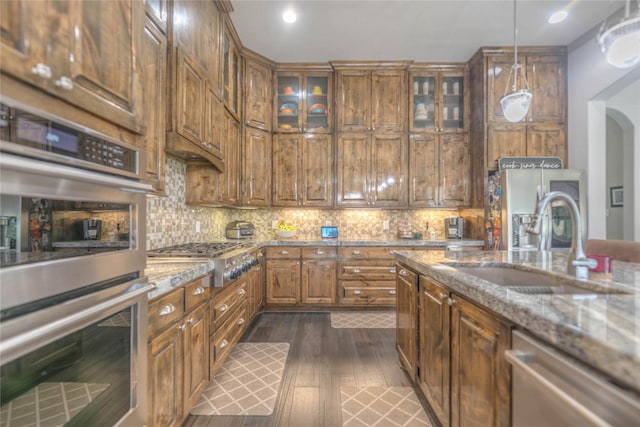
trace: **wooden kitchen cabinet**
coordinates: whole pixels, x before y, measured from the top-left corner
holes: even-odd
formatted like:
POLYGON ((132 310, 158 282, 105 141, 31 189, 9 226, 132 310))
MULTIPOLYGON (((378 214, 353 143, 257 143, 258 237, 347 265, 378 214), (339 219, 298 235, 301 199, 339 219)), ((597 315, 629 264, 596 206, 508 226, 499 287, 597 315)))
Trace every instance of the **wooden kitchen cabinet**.
POLYGON ((243 167, 243 172, 242 177, 238 176, 238 180, 242 179, 242 206, 269 207, 271 203, 271 190, 272 166, 271 168, 272 143, 271 134, 267 131, 246 127, 245 130, 243 156, 242 155, 243 167))
POLYGON ((300 266, 301 248, 291 247, 277 246, 279 247, 268 247, 266 253, 267 257, 266 278, 266 304, 295 304, 300 303, 301 264, 300 266))
POLYGON ((340 305, 396 305, 396 276, 395 259, 391 251, 400 248, 389 247, 351 246, 339 248, 338 279, 338 301, 340 305))
POLYGON ((219 204, 226 206, 239 206, 241 202, 240 167, 241 169, 241 137, 240 124, 225 107, 223 113, 222 136, 222 150, 224 154, 225 162, 225 167, 223 172, 218 175, 219 183, 219 204))
POLYGON ((238 49, 240 45, 239 39, 232 24, 227 16, 225 20, 224 30, 222 36, 222 80, 223 86, 222 91, 224 104, 237 121, 240 117, 240 97, 241 91, 240 80, 240 57, 238 49))
POLYGON ((418 276, 412 271, 396 264, 397 277, 396 275, 396 347, 398 351, 400 362, 412 380, 416 382, 417 368, 417 357, 418 353, 417 344, 417 326, 418 322, 417 309, 417 298, 418 276))
POLYGON ((243 96, 245 119, 244 123, 253 128, 271 131, 272 107, 272 99, 271 95, 272 79, 272 72, 273 64, 256 54, 248 50, 243 50, 241 55, 244 61, 244 89, 243 96))
POLYGON ((130 131, 140 134, 144 132, 143 99, 142 87, 143 75, 139 53, 143 44, 144 18, 144 4, 138 1, 118 0, 103 2, 68 1, 0 1, 0 25, 3 35, 0 43, 1 71, 42 90, 43 95, 56 97, 130 131))
POLYGON ((409 126, 410 132, 466 132, 468 128, 468 111, 469 107, 468 94, 468 69, 465 65, 425 64, 416 63, 411 65, 408 91, 409 95, 409 126))
POLYGON ((467 134, 461 133, 441 134, 430 133, 428 134, 410 135, 409 190, 409 207, 462 207, 470 205, 470 191, 471 165, 469 139, 467 134))
POLYGON ((408 146, 406 134, 396 133, 355 133, 345 132, 338 135, 337 146, 337 174, 336 205, 348 207, 394 207, 401 208, 407 206, 408 193, 406 183, 408 172, 408 146))
MULTIPOLYGON (((150 6, 148 2, 145 23, 142 56, 142 65, 145 75, 143 82, 143 90, 144 120, 147 126, 145 134, 141 137, 146 155, 146 179, 152 186, 154 192, 160 195, 165 195, 165 169, 166 157, 165 153, 166 139, 166 121, 167 103, 166 92, 167 70, 167 41, 166 36, 163 32, 167 28, 159 26, 153 18, 153 14, 149 12, 150 6)), ((156 5, 162 14, 161 5, 159 1, 156 5)))
POLYGON ((180 426, 199 397, 209 380, 208 306, 209 296, 209 277, 205 276, 188 283, 183 287, 178 288, 149 302, 149 342, 148 363, 149 381, 148 422, 151 427, 180 426))
POLYGON ((337 248, 333 247, 318 247, 314 248, 302 248, 302 255, 301 280, 301 303, 306 304, 336 304, 337 282, 337 267, 336 262, 337 252, 337 248))
POLYGON ((285 207, 330 207, 333 202, 332 166, 333 162, 333 140, 331 135, 325 134, 308 134, 302 135, 278 133, 274 135, 272 160, 273 164, 272 193, 272 206, 285 207))
POLYGON ((407 128, 406 121, 407 110, 406 97, 401 95, 407 93, 407 62, 377 62, 357 63, 336 61, 332 64, 336 72, 336 110, 337 130, 341 132, 345 131, 364 132, 370 131, 381 132, 404 132, 407 128))
POLYGON ((328 65, 313 64, 308 66, 293 66, 288 64, 277 68, 274 80, 274 112, 273 127, 275 132, 292 133, 330 133, 333 129, 333 73, 328 65))
POLYGON ((450 291, 443 285, 421 275, 419 281, 418 339, 419 355, 418 384, 443 427, 459 427, 471 425, 492 426, 510 426, 510 371, 503 354, 510 346, 510 325, 494 314, 450 291))
POLYGON ((250 274, 248 280, 248 291, 247 314, 249 322, 261 311, 265 301, 265 274, 264 249, 259 249, 256 254, 259 263, 251 268, 250 274))

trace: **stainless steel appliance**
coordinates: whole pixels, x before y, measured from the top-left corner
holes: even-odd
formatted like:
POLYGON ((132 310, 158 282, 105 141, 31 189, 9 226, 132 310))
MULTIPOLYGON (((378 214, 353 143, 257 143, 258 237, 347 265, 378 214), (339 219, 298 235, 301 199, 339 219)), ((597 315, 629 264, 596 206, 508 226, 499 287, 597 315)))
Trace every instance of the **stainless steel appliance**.
POLYGON ((446 217, 444 221, 445 221, 445 235, 447 239, 462 239, 463 235, 463 217, 446 217))
POLYGON ((192 259, 197 258, 205 259, 214 263, 214 268, 212 274, 212 279, 213 287, 222 287, 230 283, 239 278, 260 262, 262 254, 257 252, 255 246, 245 242, 231 242, 224 241, 220 242, 197 243, 174 246, 155 250, 148 251, 148 256, 154 259, 159 259, 168 258, 172 260, 184 258, 192 259))
MULTIPOLYGON (((501 207, 501 248, 507 250, 523 250, 536 249, 568 251, 571 246, 572 223, 569 208, 563 201, 554 202, 547 211, 542 234, 548 236, 548 240, 540 241, 537 236, 526 233, 526 228, 529 224, 535 211, 537 202, 544 192, 561 191, 568 193, 575 201, 579 208, 582 225, 586 224, 586 197, 584 179, 581 171, 569 169, 548 170, 542 169, 532 170, 506 170, 501 172, 500 183, 501 195, 500 199, 501 207)), ((586 227, 583 227, 583 242, 586 237, 586 227)))
POLYGON ((575 426, 624 427, 637 425, 640 418, 640 401, 638 393, 624 389, 576 360, 572 359, 540 341, 520 331, 514 331, 512 335, 512 350, 507 350, 505 354, 507 360, 512 366, 512 427, 554 427, 575 426))
POLYGON ((255 227, 252 223, 244 221, 233 221, 226 225, 225 236, 230 239, 250 239, 254 237, 255 233, 255 227))
POLYGON ((0 250, 0 356, 2 417, 21 412, 27 420, 41 418, 41 425, 139 426, 146 423, 147 374, 146 369, 147 293, 152 287, 143 275, 146 259, 145 246, 146 194, 151 187, 140 182, 139 169, 142 158, 136 148, 56 118, 50 114, 27 108, 2 98, 0 105, 3 114, 0 121, 0 194, 2 201, 0 216, 17 215, 15 224, 18 243, 14 248, 0 250), (128 233, 125 240, 114 242, 88 240, 78 236, 76 223, 98 215, 106 223, 119 224, 128 233), (56 398, 46 404, 50 411, 43 411, 37 397, 49 393, 56 398), (82 398, 74 402, 64 397, 80 389, 82 398), (53 406, 69 409, 58 414, 53 406))
POLYGON ((100 240, 102 231, 102 219, 90 218, 82 220, 83 239, 88 240, 100 240))

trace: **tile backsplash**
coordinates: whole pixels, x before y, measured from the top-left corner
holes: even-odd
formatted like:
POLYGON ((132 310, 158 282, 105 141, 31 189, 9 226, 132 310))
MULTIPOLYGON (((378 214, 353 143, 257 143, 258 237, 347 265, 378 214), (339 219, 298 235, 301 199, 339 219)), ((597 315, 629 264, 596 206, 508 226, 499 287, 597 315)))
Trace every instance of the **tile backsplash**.
POLYGON ((256 226, 256 239, 271 239, 276 238, 272 229, 272 221, 283 221, 295 227, 297 238, 320 238, 320 226, 327 225, 337 226, 341 239, 372 239, 397 240, 399 224, 408 223, 415 232, 421 233, 428 240, 430 231, 435 231, 437 239, 444 239, 444 218, 450 216, 459 216, 459 210, 435 210, 431 209, 411 210, 328 209, 239 209, 194 207, 185 205, 185 164, 170 157, 167 161, 166 176, 166 197, 148 196, 147 203, 147 250, 180 244, 224 239, 225 227, 228 222, 235 220, 249 221, 256 226), (382 229, 385 221, 389 221, 389 230, 382 229), (200 232, 196 232, 196 222, 200 223, 200 232), (428 233, 425 227, 429 224, 428 233))

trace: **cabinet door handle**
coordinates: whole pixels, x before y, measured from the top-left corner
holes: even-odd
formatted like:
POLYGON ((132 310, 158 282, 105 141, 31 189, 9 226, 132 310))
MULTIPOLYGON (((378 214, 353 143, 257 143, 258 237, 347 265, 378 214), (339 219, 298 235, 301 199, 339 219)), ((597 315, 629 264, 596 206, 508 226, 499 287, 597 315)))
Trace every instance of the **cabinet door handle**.
POLYGON ((182 324, 177 327, 179 331, 180 330, 182 332, 184 332, 186 328, 186 325, 184 324, 182 324))
POLYGON ((66 91, 70 91, 73 89, 74 85, 73 81, 68 77, 64 76, 63 76, 58 79, 54 81, 54 85, 59 88, 66 91))
POLYGON ((245 289, 242 289, 238 290, 237 294, 241 296, 242 296, 246 294, 246 290, 245 289))
POLYGON ((176 307, 169 303, 169 304, 164 305, 160 310, 159 312, 159 316, 165 316, 170 314, 174 312, 176 307))
MULTIPOLYGON (((406 270, 402 269, 401 269, 399 273, 400 276, 407 276, 408 274, 406 270)), ((390 269, 390 272, 395 272, 395 269, 390 269)))
POLYGON ((359 250, 356 250, 352 251, 352 254, 355 255, 360 255, 361 253, 361 251, 359 250))
POLYGON ((353 271, 353 273, 359 273, 362 271, 358 268, 354 268, 353 271))
POLYGON ((456 302, 454 299, 450 298, 449 297, 448 304, 449 306, 453 306, 456 302))
POLYGON ((317 250, 316 254, 319 255, 321 255, 325 253, 323 250, 317 250))
POLYGON ((222 304, 224 305, 220 306, 218 310, 222 312, 225 312, 229 308, 227 304, 222 304))
POLYGON ((237 325, 243 325, 245 323, 245 319, 244 318, 240 318, 237 322, 237 325))
POLYGON ((288 251, 284 250, 283 249, 280 253, 280 254, 285 255, 289 253, 288 251))
POLYGON ((187 321, 190 325, 193 324, 195 321, 195 319, 191 318, 187 321))
POLYGON ((31 69, 32 73, 33 74, 37 76, 45 79, 49 79, 52 77, 51 68, 48 66, 42 63, 38 63, 31 69))
POLYGON ((389 290, 389 294, 392 295, 396 295, 396 290, 389 290))
POLYGON ((447 294, 444 293, 440 293, 439 295, 439 299, 442 301, 447 298, 447 294))
POLYGON ((355 295, 360 295, 361 293, 361 291, 359 290, 354 290, 353 293, 355 295))
POLYGON ((219 348, 222 349, 223 349, 228 346, 228 341, 225 339, 220 343, 219 348))
POLYGON ((193 291, 192 295, 195 296, 202 295, 205 291, 203 287, 199 286, 193 291))

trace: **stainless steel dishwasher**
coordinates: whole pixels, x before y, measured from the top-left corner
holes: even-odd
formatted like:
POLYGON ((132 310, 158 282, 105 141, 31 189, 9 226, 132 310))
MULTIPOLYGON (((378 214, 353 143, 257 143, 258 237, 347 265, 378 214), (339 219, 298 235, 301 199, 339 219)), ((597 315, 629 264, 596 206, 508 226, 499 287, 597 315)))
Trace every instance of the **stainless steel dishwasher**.
POLYGON ((592 370, 574 359, 561 353, 544 343, 520 331, 514 331, 512 335, 512 349, 505 352, 506 358, 513 367, 512 384, 512 427, 607 426, 627 427, 640 425, 640 395, 614 384, 601 374, 592 370))

